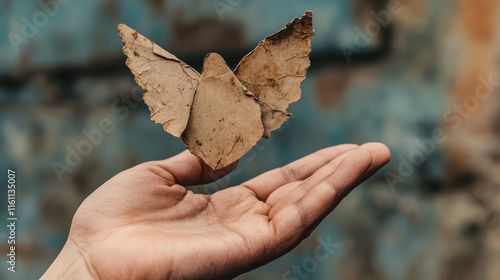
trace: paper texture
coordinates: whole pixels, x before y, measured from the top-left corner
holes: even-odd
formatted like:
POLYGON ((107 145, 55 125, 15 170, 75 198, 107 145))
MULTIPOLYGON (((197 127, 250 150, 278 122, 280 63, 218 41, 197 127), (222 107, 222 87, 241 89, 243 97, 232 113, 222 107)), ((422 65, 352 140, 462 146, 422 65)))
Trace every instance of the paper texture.
POLYGON ((312 27, 312 12, 307 12, 300 18, 296 18, 282 29, 259 43, 256 49, 244 57, 235 70, 231 72, 221 55, 211 53, 205 59, 201 75, 192 68, 171 54, 125 25, 120 24, 118 30, 124 44, 123 52, 127 57, 127 65, 134 75, 137 83, 146 90, 144 101, 149 106, 152 121, 163 125, 166 131, 177 137, 181 137, 189 150, 214 169, 220 169, 236 161, 246 153, 263 137, 269 137, 271 132, 281 126, 291 116, 286 110, 291 103, 300 99, 301 94, 300 85, 306 77, 306 72, 310 64, 311 38, 314 34, 312 27))

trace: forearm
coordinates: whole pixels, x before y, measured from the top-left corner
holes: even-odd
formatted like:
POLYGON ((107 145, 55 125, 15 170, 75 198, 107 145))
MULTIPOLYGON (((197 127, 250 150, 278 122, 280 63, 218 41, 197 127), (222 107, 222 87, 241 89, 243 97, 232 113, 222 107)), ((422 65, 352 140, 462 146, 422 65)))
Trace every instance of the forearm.
POLYGON ((84 258, 78 250, 78 248, 69 241, 68 241, 62 250, 54 261, 45 273, 40 279, 42 280, 61 279, 69 279, 73 280, 86 279, 90 279, 95 280, 96 278, 91 274, 84 258))

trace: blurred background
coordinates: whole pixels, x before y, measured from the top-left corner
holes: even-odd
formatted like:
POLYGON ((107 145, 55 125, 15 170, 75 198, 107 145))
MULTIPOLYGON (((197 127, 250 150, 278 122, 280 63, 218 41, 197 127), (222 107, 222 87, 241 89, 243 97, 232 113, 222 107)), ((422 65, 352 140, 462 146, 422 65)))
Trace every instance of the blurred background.
MULTIPOLYGON (((495 0, 328 0, 292 1, 208 0, 90 1, 62 0, 22 1, 2 0, 0 6, 0 168, 3 182, 7 181, 7 168, 17 171, 17 273, 8 272, 6 263, 8 228, 0 226, 0 279, 38 279, 56 256, 66 240, 73 214, 85 197, 116 173, 142 162, 170 157, 185 149, 181 140, 164 132, 162 126, 151 122, 147 106, 131 98, 141 93, 126 65, 116 25, 125 23, 200 71, 203 58, 208 52, 219 52, 232 68, 263 39, 309 9, 314 13, 311 67, 302 88, 302 99, 288 108, 295 115, 269 139, 264 139, 242 159, 236 172, 220 182, 198 189, 201 193, 234 185, 322 148, 343 143, 384 142, 392 151, 392 161, 373 178, 357 189, 303 242, 289 254, 237 279, 440 279, 445 280, 498 279, 500 272, 500 152, 499 53, 499 2, 495 0), (86 132, 96 130, 103 119, 111 119, 114 129, 84 150, 82 144, 89 141, 86 132), (79 157, 69 162, 65 158, 79 149, 79 157), (325 242, 335 243, 334 250, 322 247, 325 242), (315 255, 316 248, 323 248, 326 255, 315 255)), ((0 213, 2 224, 7 224, 7 189, 2 182, 0 213)))

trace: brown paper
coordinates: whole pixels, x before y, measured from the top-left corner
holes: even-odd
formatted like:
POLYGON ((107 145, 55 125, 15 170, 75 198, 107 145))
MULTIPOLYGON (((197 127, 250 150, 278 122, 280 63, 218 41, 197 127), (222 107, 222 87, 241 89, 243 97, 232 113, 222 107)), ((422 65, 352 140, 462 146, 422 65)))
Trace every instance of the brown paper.
POLYGON ((161 123, 166 131, 177 137, 181 136, 188 149, 214 169, 220 169, 236 161, 246 153, 263 137, 269 137, 272 130, 279 128, 291 116, 286 110, 289 104, 298 100, 301 94, 300 85, 305 78, 307 69, 310 65, 309 57, 311 50, 310 38, 315 34, 312 28, 312 12, 306 12, 301 19, 296 18, 284 28, 260 42, 256 49, 243 58, 235 70, 231 71, 221 56, 217 54, 210 54, 205 58, 202 75, 171 54, 128 27, 122 24, 118 27, 124 46, 124 52, 128 58, 126 63, 134 75, 137 83, 146 90, 144 99, 151 112, 151 119, 156 123, 161 123))

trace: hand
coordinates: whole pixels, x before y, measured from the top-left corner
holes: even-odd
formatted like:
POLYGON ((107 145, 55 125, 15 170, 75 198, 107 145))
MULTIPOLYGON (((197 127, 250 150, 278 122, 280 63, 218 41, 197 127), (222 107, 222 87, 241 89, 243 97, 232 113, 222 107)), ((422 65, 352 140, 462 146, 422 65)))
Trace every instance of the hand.
POLYGON ((210 279, 230 278, 276 259, 289 251, 310 234, 315 227, 325 218, 352 189, 373 174, 389 160, 391 154, 383 144, 370 143, 361 146, 353 145, 342 145, 323 149, 283 167, 267 172, 240 185, 222 190, 210 195, 195 194, 184 187, 206 183, 235 168, 236 164, 214 173, 199 159, 186 151, 167 160, 144 163, 118 174, 100 187, 84 201, 75 214, 67 242, 60 254, 41 279, 210 279))

